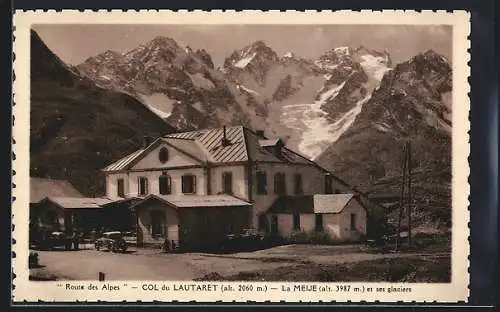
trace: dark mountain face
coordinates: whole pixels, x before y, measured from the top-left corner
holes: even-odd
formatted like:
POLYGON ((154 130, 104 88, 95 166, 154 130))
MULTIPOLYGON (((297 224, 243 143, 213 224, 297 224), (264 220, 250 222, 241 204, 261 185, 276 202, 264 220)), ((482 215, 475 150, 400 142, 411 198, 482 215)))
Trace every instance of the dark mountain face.
POLYGON ((379 88, 373 92, 370 99, 365 103, 356 119, 346 132, 319 157, 318 161, 363 190, 372 194, 393 194, 397 198, 401 187, 400 182, 401 178, 402 148, 405 141, 410 139, 412 147, 412 159, 414 202, 417 217, 424 221, 439 221, 443 223, 450 223, 451 201, 451 104, 448 100, 452 89, 451 67, 442 56, 431 51, 415 56, 410 60, 401 64, 385 74, 379 88))
MULTIPOLYGON (((100 173, 100 169, 140 147, 144 136, 157 136, 172 132, 173 128, 130 95, 100 88, 91 80, 81 76, 65 64, 49 50, 36 33, 31 31, 31 68, 30 173, 33 176, 67 179, 73 183, 77 189, 87 195, 104 194, 104 180, 100 173)), ((119 63, 120 56, 107 52, 101 58, 108 57, 119 63)))

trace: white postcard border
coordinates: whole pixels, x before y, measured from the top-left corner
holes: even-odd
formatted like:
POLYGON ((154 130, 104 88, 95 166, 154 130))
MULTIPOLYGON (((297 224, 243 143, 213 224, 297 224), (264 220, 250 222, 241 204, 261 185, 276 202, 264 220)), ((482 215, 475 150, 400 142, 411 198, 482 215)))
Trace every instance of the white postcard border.
POLYGON ((15 56, 13 90, 14 97, 13 112, 14 117, 13 132, 15 160, 13 160, 13 183, 16 187, 12 189, 15 199, 12 204, 13 244, 12 270, 15 275, 12 293, 14 302, 42 300, 46 302, 101 301, 113 302, 126 301, 153 301, 170 302, 175 300, 182 302, 194 301, 207 302, 221 301, 226 302, 266 301, 303 302, 356 302, 363 301, 398 302, 450 302, 467 301, 469 294, 469 226, 468 198, 470 191, 468 180, 470 171, 468 160, 470 150, 469 137, 470 124, 468 116, 470 107, 468 78, 470 74, 468 63, 470 59, 469 51, 470 14, 464 11, 445 12, 396 10, 392 11, 295 11, 191 11, 144 10, 138 11, 107 10, 93 11, 61 10, 35 11, 16 11, 14 15, 14 37, 13 48, 15 56), (199 285, 218 285, 219 291, 154 291, 142 290, 142 285, 153 284, 159 287, 168 286, 172 290, 175 284, 187 284, 186 282, 128 281, 99 282, 95 281, 71 281, 71 285, 84 285, 84 290, 64 290, 64 282, 41 282, 29 281, 28 258, 29 183, 30 77, 30 29, 33 24, 263 24, 293 24, 297 25, 324 24, 453 25, 453 62, 452 197, 452 266, 451 283, 407 284, 385 283, 299 283, 310 285, 324 286, 349 285, 353 287, 411 287, 411 292, 281 292, 269 288, 298 284, 282 282, 190 282, 199 285), (225 292, 220 291, 221 285, 250 285, 266 287, 267 291, 225 292), (101 288, 105 283, 121 286, 119 291, 88 290, 88 285, 93 284, 101 288))

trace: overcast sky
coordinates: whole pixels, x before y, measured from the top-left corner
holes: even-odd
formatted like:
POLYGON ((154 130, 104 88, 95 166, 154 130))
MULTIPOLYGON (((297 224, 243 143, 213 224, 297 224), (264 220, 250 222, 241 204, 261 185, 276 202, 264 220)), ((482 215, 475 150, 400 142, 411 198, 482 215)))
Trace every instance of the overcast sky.
POLYGON ((437 26, 375 25, 371 26, 355 25, 34 25, 33 27, 51 50, 65 62, 75 65, 81 63, 87 58, 108 50, 126 52, 159 36, 171 37, 183 46, 188 45, 194 50, 203 48, 208 51, 217 65, 223 64, 224 58, 234 51, 261 39, 281 56, 290 50, 300 57, 315 58, 335 47, 342 46, 358 47, 362 45, 366 47, 383 51, 387 48, 394 63, 402 62, 419 53, 432 49, 451 60, 452 42, 452 30, 450 26, 437 26))

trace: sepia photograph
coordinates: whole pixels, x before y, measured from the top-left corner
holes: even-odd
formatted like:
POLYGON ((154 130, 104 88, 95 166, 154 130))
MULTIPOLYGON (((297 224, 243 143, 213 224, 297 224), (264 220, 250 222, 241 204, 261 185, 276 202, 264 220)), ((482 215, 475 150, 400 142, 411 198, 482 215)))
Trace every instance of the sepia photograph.
POLYGON ((173 24, 131 23, 33 23, 29 28, 29 134, 29 180, 23 192, 29 189, 28 267, 30 283, 57 282, 61 289, 75 287, 65 281, 179 281, 173 288, 200 282, 273 282, 314 283, 345 282, 395 283, 394 292, 411 292, 411 284, 424 283, 443 285, 452 283, 452 237, 456 231, 454 155, 455 144, 456 76, 453 24, 333 24, 267 23, 255 24, 195 23, 173 24))

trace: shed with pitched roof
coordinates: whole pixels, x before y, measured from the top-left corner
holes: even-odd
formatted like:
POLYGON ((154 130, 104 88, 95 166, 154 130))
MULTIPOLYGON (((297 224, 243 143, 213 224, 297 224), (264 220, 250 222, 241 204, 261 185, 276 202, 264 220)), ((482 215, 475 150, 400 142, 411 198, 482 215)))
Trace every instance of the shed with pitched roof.
POLYGON ((335 242, 356 241, 361 240, 366 234, 367 213, 364 207, 354 194, 317 194, 313 195, 293 196, 282 196, 276 200, 267 212, 270 233, 284 237, 288 237, 301 232, 323 232, 328 234, 335 242))

